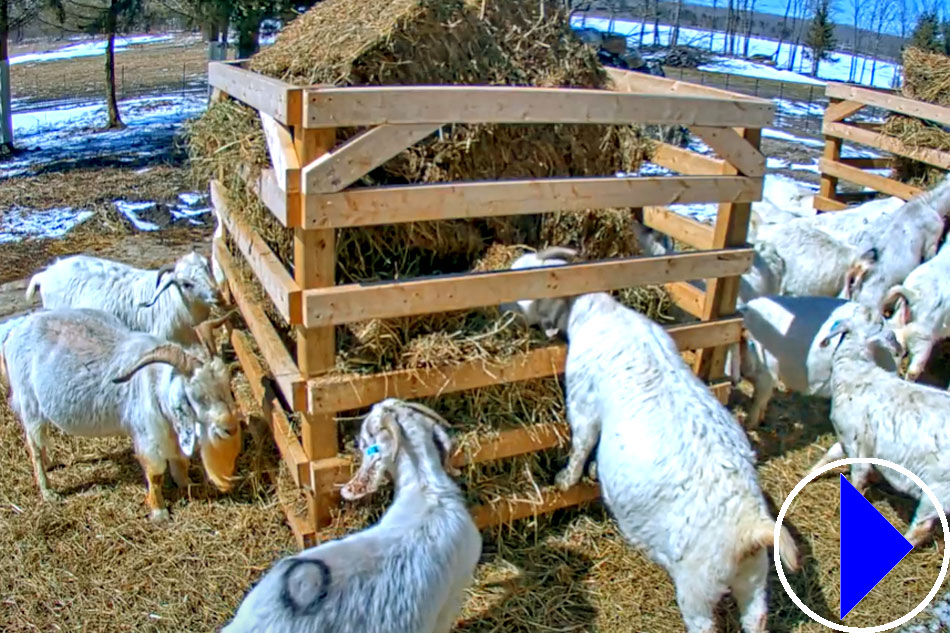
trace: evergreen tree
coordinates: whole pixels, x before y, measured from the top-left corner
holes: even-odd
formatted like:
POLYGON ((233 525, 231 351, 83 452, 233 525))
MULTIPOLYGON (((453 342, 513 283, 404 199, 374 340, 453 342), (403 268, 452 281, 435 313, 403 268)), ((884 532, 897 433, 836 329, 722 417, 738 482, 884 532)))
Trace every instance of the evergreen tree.
POLYGON ((919 18, 911 37, 911 46, 930 52, 940 52, 942 48, 938 40, 938 35, 940 27, 936 13, 928 12, 930 13, 922 13, 919 18))
POLYGON ((831 7, 830 0, 819 0, 815 8, 815 12, 806 35, 805 44, 810 50, 812 62, 811 76, 816 76, 820 62, 830 59, 832 50, 836 44, 834 32, 834 25, 830 16, 831 7))

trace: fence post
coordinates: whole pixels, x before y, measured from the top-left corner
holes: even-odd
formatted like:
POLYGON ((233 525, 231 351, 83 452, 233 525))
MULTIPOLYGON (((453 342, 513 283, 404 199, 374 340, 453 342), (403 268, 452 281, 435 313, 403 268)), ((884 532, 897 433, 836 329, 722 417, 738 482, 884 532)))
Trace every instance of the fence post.
MULTIPOLYGON (((832 201, 837 201, 836 189, 837 191, 838 178, 822 172, 820 182, 819 197, 832 201)), ((829 161, 838 162, 841 155, 842 139, 825 135, 825 144, 823 154, 823 158, 829 161)), ((841 99, 833 98, 829 100, 829 105, 841 102, 841 99)))

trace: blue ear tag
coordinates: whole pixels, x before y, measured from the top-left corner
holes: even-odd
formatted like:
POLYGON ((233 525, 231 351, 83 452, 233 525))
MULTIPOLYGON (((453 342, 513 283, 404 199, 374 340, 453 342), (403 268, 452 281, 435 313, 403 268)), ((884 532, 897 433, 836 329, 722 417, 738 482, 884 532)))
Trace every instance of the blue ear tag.
POLYGON ((367 456, 370 456, 375 454, 379 452, 379 447, 376 443, 367 448, 365 452, 367 456))
POLYGON ((841 320, 835 320, 837 321, 833 322, 829 330, 829 332, 834 332, 842 322, 841 320))

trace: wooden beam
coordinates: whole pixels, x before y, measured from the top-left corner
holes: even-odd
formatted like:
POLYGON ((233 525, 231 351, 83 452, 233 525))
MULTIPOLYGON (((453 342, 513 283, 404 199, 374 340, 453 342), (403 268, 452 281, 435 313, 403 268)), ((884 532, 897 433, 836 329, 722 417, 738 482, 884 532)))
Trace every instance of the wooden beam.
POLYGON ((214 179, 210 184, 211 200, 217 214, 258 280, 277 310, 288 323, 295 324, 302 322, 301 290, 291 277, 284 266, 254 229, 240 218, 232 213, 227 205, 224 188, 214 179))
POLYGON ((274 440, 280 454, 287 465, 291 476, 298 487, 310 487, 310 462, 290 426, 281 404, 269 387, 269 378, 251 350, 251 345, 245 333, 238 330, 232 330, 231 342, 254 397, 261 407, 264 419, 270 426, 274 440))
POLYGON ((306 382, 258 302, 253 300, 242 282, 234 261, 221 239, 215 239, 213 243, 216 258, 227 278, 232 296, 246 323, 267 365, 269 372, 288 405, 295 411, 304 411, 307 405, 307 395, 306 382))
MULTIPOLYGON (((716 248, 735 248, 746 244, 749 222, 751 214, 751 204, 747 202, 720 204, 715 225, 713 243, 716 248)), ((738 295, 741 272, 733 276, 707 275, 705 300, 701 319, 705 321, 734 314, 738 295)), ((697 353, 694 368, 697 375, 707 381, 725 374, 726 346, 702 349, 697 353)), ((760 146, 761 130, 746 128, 738 132, 757 152, 760 146)), ((727 175, 736 173, 738 167, 727 163, 723 168, 723 173, 727 175)), ((691 280, 697 277, 686 277, 691 280)))
POLYGON ((842 164, 861 169, 884 169, 893 167, 893 159, 889 157, 867 158, 863 157, 859 158, 854 158, 842 157, 837 161, 842 164))
POLYGON ((832 101, 826 108, 824 114, 824 121, 831 122, 839 121, 854 114, 864 108, 864 104, 851 101, 832 101))
MULTIPOLYGON (((613 85, 612 89, 623 92, 668 95, 699 96, 706 96, 755 103, 766 103, 771 105, 770 101, 751 96, 689 82, 679 81, 638 72, 616 68, 606 68, 607 73, 613 85)), ((771 121, 763 124, 768 125, 771 121)))
MULTIPOLYGON (((525 353, 501 363, 486 363, 482 361, 471 361, 437 368, 400 370, 370 375, 328 376, 310 380, 310 413, 334 413, 361 409, 389 397, 415 399, 480 388, 502 383, 522 381, 557 375, 563 371, 566 351, 564 346, 548 346, 525 353)), ((739 340, 742 324, 741 318, 666 327, 666 330, 680 350, 698 349, 703 347, 725 345, 739 340)))
POLYGON ((341 191, 404 150, 438 130, 440 126, 432 124, 419 124, 417 125, 383 125, 371 129, 351 139, 340 147, 319 157, 303 169, 303 193, 332 193, 341 191))
POLYGON ((926 148, 911 148, 896 138, 885 134, 878 133, 841 123, 826 123, 822 126, 824 134, 869 146, 934 166, 946 170, 950 170, 950 152, 926 148))
POLYGON ((712 248, 713 228, 710 226, 661 206, 648 206, 643 208, 643 224, 661 232, 675 239, 701 250, 707 250, 712 248))
POLYGON ((480 438, 476 446, 466 451, 463 446, 457 448, 451 459, 452 465, 460 468, 466 465, 496 461, 516 456, 545 450, 570 443, 570 428, 565 424, 542 423, 529 426, 501 431, 494 437, 480 438))
POLYGON ((844 83, 829 82, 826 89, 826 94, 830 97, 838 98, 878 107, 894 112, 950 126, 950 107, 922 102, 895 94, 882 92, 844 83))
POLYGON ((635 178, 562 178, 360 188, 339 193, 306 195, 306 227, 322 229, 462 218, 487 217, 605 208, 731 201, 739 202, 759 200, 763 179, 737 176, 674 176, 635 178))
POLYGON ((908 200, 922 193, 922 189, 882 176, 866 172, 856 168, 823 158, 819 162, 819 167, 822 173, 860 185, 865 186, 886 194, 908 200))
MULTIPOLYGON (((819 196, 824 199, 829 200, 835 200, 837 196, 837 191, 838 179, 830 174, 822 174, 820 179, 819 196)), ((822 157, 826 160, 831 161, 838 161, 841 156, 842 140, 826 134, 822 157)))
POLYGON ((292 135, 289 129, 265 112, 259 112, 262 127, 275 178, 278 186, 283 192, 300 191, 300 166, 293 143, 292 135))
POLYGON ((305 126, 312 128, 367 126, 386 124, 510 123, 593 124, 668 124, 718 126, 766 126, 772 122, 774 107, 770 101, 736 99, 731 92, 728 98, 685 95, 635 94, 607 90, 498 86, 361 86, 308 89, 306 99, 305 126))
POLYGON ((446 275, 402 281, 347 285, 304 291, 304 326, 311 327, 335 325, 377 318, 393 318, 460 310, 493 305, 523 299, 561 297, 608 290, 616 290, 633 286, 708 277, 739 276, 750 268, 753 254, 752 248, 734 248, 726 250, 705 251, 656 257, 636 257, 562 266, 455 275, 446 275))
POLYGON ((695 133, 722 158, 735 167, 740 174, 752 177, 759 177, 765 175, 766 165, 766 160, 759 150, 751 145, 733 129, 698 126, 691 126, 690 129, 695 133))
POLYGON ((848 205, 841 201, 835 200, 819 195, 815 195, 813 199, 813 208, 819 211, 838 211, 847 209, 848 205))
POLYGON ((676 305, 691 315, 701 319, 703 315, 703 308, 705 304, 705 290, 694 285, 687 281, 681 281, 665 284, 664 287, 669 294, 676 305))
POLYGON ((252 168, 244 163, 237 168, 240 175, 244 180, 249 191, 256 195, 265 206, 284 227, 300 226, 299 202, 300 198, 299 193, 289 193, 281 189, 274 170, 269 168, 260 170, 260 174, 255 178, 251 178, 252 168))
POLYGON ((302 99, 302 89, 282 81, 254 72, 246 70, 233 63, 211 62, 208 66, 208 81, 211 86, 219 89, 236 99, 272 117, 283 124, 291 126, 299 124, 300 106, 302 99))
POLYGON ((536 502, 522 499, 502 499, 488 504, 476 506, 469 509, 475 523, 480 530, 500 524, 506 524, 520 519, 549 513, 562 508, 574 506, 598 499, 600 495, 600 489, 598 485, 585 483, 581 483, 562 493, 553 487, 541 491, 540 498, 536 502))
POLYGON ((707 156, 666 143, 657 142, 649 161, 660 166, 685 175, 716 175, 722 173, 722 160, 707 156))

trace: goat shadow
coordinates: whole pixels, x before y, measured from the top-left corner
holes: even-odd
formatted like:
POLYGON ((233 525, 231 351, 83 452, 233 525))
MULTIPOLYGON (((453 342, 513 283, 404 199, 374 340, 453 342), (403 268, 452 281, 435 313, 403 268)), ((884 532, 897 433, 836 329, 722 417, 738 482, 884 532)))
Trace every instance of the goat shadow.
POLYGON ((506 572, 504 579, 473 584, 483 601, 487 591, 492 607, 459 621, 453 629, 454 633, 482 633, 502 631, 506 633, 548 631, 595 631, 596 610, 590 599, 590 591, 584 583, 594 563, 587 555, 563 542, 551 543, 547 537, 558 537, 567 527, 570 515, 562 511, 542 520, 546 524, 528 544, 508 542, 506 527, 496 535, 483 534, 483 549, 480 565, 495 563, 506 572))
MULTIPOLYGON (((760 461, 764 462, 813 445, 823 436, 835 433, 830 418, 830 399, 786 392, 776 390, 767 407, 764 420, 759 427, 750 433, 750 437, 760 461)), ((735 389, 729 405, 744 408, 751 399, 735 389)))

